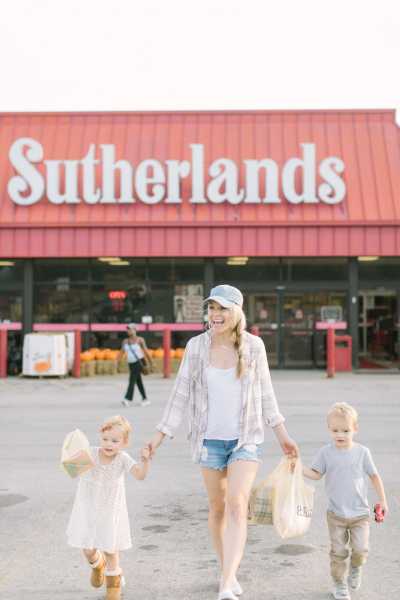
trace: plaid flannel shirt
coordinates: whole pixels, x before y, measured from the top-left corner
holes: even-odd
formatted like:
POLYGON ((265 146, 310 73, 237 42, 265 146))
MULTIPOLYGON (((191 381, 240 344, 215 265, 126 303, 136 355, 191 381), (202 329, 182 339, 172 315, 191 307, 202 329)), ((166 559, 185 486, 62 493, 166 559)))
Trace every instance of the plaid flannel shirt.
MULTIPOLYGON (((211 336, 209 331, 189 339, 173 389, 167 402, 161 422, 156 429, 172 438, 186 412, 188 419, 188 438, 191 442, 191 454, 194 462, 199 462, 207 425, 208 401, 206 370, 209 364, 211 336)), ((264 439, 264 424, 274 427, 284 422, 284 418, 279 411, 271 380, 265 347, 262 339, 244 331, 244 349, 243 353, 246 369, 241 379, 242 387, 242 403, 240 421, 240 430, 237 448, 247 444, 261 444, 264 439)))

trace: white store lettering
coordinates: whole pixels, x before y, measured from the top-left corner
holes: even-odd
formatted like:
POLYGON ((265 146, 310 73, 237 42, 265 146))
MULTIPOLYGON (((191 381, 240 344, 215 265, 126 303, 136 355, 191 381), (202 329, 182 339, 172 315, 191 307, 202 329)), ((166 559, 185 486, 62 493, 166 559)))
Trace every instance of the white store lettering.
POLYGON ((85 156, 79 160, 44 160, 44 148, 38 141, 31 138, 20 138, 13 143, 9 152, 9 160, 17 173, 8 181, 8 194, 14 203, 21 206, 31 206, 45 197, 53 204, 132 204, 138 201, 148 205, 182 203, 182 181, 191 175, 191 204, 221 203, 236 204, 280 204, 282 200, 279 195, 280 186, 285 200, 292 204, 315 204, 320 202, 331 205, 340 203, 346 195, 346 186, 342 176, 345 166, 340 158, 333 156, 325 158, 317 165, 315 143, 300 143, 302 156, 289 158, 283 165, 281 179, 278 163, 271 158, 243 160, 244 185, 240 188, 240 168, 234 160, 222 157, 215 160, 206 168, 204 146, 200 144, 190 144, 191 160, 166 160, 162 162, 153 158, 143 160, 135 166, 125 159, 116 159, 115 146, 111 144, 100 144, 98 157, 96 159, 96 144, 91 144, 85 156), (101 165, 101 188, 96 181, 96 168, 101 165), (44 164, 44 174, 35 166, 44 164), (321 180, 318 185, 317 176, 321 180))

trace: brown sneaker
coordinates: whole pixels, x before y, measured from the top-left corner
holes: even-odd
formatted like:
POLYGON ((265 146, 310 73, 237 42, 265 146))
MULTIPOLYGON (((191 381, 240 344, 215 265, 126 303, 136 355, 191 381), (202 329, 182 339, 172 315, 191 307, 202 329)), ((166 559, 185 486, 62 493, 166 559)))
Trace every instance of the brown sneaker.
POLYGON ((120 600, 121 596, 121 575, 106 575, 106 585, 107 587, 106 600, 120 600))
POLYGON ((92 566, 91 571, 92 569, 90 582, 93 587, 98 588, 104 584, 105 576, 104 574, 106 565, 105 559, 103 554, 99 552, 99 556, 98 560, 94 564, 97 566, 92 566))

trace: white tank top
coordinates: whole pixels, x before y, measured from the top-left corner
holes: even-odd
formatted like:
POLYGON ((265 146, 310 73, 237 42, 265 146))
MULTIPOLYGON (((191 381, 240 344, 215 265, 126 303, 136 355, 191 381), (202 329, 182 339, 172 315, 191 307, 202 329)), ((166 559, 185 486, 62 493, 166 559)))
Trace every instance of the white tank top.
POLYGON ((136 343, 132 344, 127 341, 124 343, 124 347, 127 354, 127 357, 128 363, 132 363, 136 362, 140 359, 144 358, 144 354, 142 349, 139 343, 136 343))
POLYGON ((228 369, 221 369, 209 366, 206 371, 208 391, 208 421, 205 439, 233 440, 239 438, 241 409, 242 408, 241 395, 241 380, 237 378, 236 367, 228 369))

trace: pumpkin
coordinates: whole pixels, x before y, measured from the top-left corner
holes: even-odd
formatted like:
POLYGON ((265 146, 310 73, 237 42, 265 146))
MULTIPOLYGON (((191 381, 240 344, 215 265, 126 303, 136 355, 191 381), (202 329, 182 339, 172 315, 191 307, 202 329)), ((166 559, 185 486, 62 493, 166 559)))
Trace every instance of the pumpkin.
POLYGON ((48 371, 51 367, 51 361, 45 361, 41 360, 43 361, 38 361, 38 362, 34 364, 34 368, 37 373, 43 373, 48 371))
POLYGON ((82 362, 88 362, 92 360, 93 360, 93 356, 92 352, 88 351, 80 353, 80 358, 82 362))
POLYGON ((182 358, 184 354, 184 348, 177 348, 175 351, 175 358, 182 359, 182 358))
POLYGON ((164 350, 161 348, 157 348, 157 349, 153 351, 153 354, 154 358, 163 358, 164 356, 164 350))

